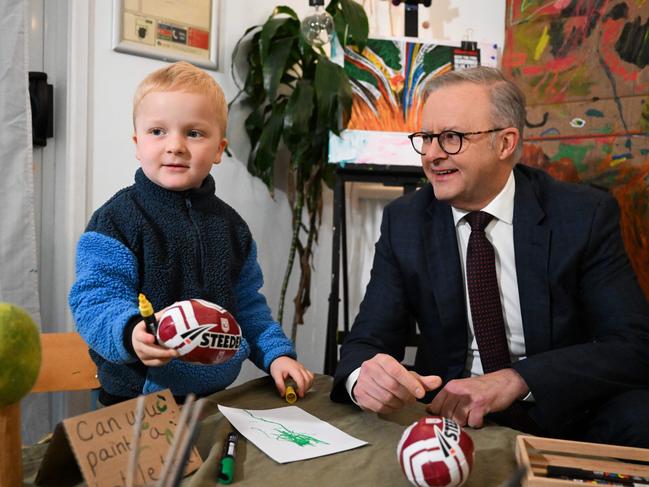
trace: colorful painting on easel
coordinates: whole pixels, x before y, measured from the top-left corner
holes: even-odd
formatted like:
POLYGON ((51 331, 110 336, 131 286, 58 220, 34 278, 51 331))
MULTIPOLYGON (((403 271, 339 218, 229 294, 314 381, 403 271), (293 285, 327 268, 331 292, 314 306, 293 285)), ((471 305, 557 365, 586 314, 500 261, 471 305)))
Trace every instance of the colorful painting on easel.
POLYGON ((593 184, 606 189, 616 196, 622 212, 622 230, 627 251, 645 294, 649 297, 649 176, 649 37, 649 0, 507 0, 506 44, 503 59, 503 68, 526 93, 528 108, 525 138, 526 146, 523 161, 527 164, 539 166, 561 179, 593 184))
POLYGON ((370 39, 362 54, 353 48, 341 49, 339 45, 332 48, 332 58, 343 65, 352 82, 353 97, 352 114, 348 127, 340 137, 330 136, 329 162, 363 164, 420 166, 420 158, 413 150, 406 135, 421 128, 421 110, 423 89, 429 79, 451 70, 480 64, 495 66, 497 62, 497 45, 479 44, 467 46, 454 46, 389 39, 370 39))

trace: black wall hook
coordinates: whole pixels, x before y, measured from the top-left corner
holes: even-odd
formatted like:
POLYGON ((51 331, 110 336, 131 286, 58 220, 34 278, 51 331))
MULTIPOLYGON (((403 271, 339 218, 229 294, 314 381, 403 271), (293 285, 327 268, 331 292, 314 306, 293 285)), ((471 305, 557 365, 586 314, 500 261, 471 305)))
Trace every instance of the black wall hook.
POLYGON ((47 83, 47 74, 42 72, 29 72, 29 88, 32 118, 32 138, 33 146, 39 146, 44 147, 47 143, 47 138, 53 137, 53 85, 47 83))

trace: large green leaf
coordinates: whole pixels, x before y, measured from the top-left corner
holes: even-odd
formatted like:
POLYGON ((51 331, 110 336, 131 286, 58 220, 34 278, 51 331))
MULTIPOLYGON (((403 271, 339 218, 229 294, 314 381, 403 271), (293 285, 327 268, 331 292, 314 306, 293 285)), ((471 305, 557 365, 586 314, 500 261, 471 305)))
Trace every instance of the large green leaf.
POLYGON ((260 42, 261 32, 259 31, 253 35, 250 48, 248 52, 247 59, 249 71, 244 84, 244 91, 249 99, 249 103, 255 106, 262 105, 266 97, 266 93, 263 87, 263 66, 261 62, 259 44, 260 42))
POLYGON ((315 83, 314 83, 318 105, 318 117, 319 125, 326 127, 337 135, 347 125, 351 112, 352 96, 352 92, 349 80, 343 68, 324 57, 321 57, 318 62, 315 74, 315 83))
POLYGON ((344 18, 348 25, 348 33, 351 38, 347 43, 352 43, 358 47, 361 52, 366 44, 369 33, 369 26, 368 19, 362 6, 353 0, 340 0, 344 18))
POLYGON ((265 63, 275 46, 276 42, 282 39, 289 38, 298 39, 300 36, 300 22, 298 18, 286 17, 280 17, 278 18, 271 16, 267 22, 261 26, 260 37, 258 42, 260 51, 261 62, 265 63))
POLYGON ((239 84, 235 70, 235 63, 239 54, 239 50, 243 41, 247 38, 248 34, 254 30, 262 28, 260 26, 253 26, 248 28, 237 42, 233 50, 231 60, 231 74, 232 78, 239 89, 242 90, 242 88, 239 84))
POLYGON ((308 159, 310 151, 312 150, 313 140, 311 136, 312 118, 314 118, 315 96, 315 92, 312 81, 308 80, 301 80, 297 84, 287 104, 284 117, 284 128, 283 139, 287 147, 291 153, 291 162, 293 166, 300 166, 308 159))
POLYGON ((265 63, 274 41, 275 36, 282 26, 292 21, 292 19, 285 17, 275 18, 271 16, 263 26, 261 33, 260 44, 261 63, 265 63))
POLYGON ((284 72, 292 63, 289 64, 289 59, 295 39, 290 38, 286 38, 274 42, 271 50, 263 66, 263 84, 264 88, 268 94, 268 99, 273 100, 276 96, 278 86, 284 72))
POLYGON ((299 18, 295 11, 291 8, 287 6, 277 6, 274 10, 272 16, 276 16, 280 14, 284 14, 288 15, 292 18, 299 21, 299 18))
POLYGON ((264 108, 260 106, 254 106, 251 112, 247 117, 244 124, 245 129, 248 136, 251 141, 258 141, 265 123, 264 108))
POLYGON ((300 80, 297 84, 287 104, 284 117, 284 139, 286 142, 302 138, 309 133, 310 122, 314 109, 314 90, 313 83, 309 80, 300 80))
POLYGON ((277 148, 282 134, 284 114, 286 103, 283 99, 283 101, 274 105, 270 117, 266 120, 257 144, 253 146, 250 157, 248 167, 251 172, 262 179, 272 191, 273 183, 273 168, 277 152, 277 148))
POLYGON ((353 0, 332 0, 326 9, 333 16, 336 32, 339 40, 343 48, 349 44, 355 45, 362 51, 367 42, 369 31, 369 23, 363 7, 353 0))

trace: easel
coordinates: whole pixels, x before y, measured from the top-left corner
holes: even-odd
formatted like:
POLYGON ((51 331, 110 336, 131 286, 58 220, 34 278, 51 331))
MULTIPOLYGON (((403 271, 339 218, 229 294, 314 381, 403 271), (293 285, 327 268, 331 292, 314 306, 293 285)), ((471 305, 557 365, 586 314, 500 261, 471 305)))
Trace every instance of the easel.
POLYGON ((330 375, 334 373, 338 360, 338 344, 350 330, 349 317, 348 267, 347 254, 346 203, 345 182, 371 182, 394 186, 403 186, 404 193, 413 192, 425 177, 421 168, 410 166, 386 166, 382 167, 372 166, 371 171, 363 165, 349 164, 344 167, 337 167, 333 199, 333 233, 332 256, 332 273, 327 326, 324 373, 330 375), (340 300, 341 248, 342 250, 343 308, 344 326, 342 333, 338 329, 339 305, 340 300))
MULTIPOLYGON (((382 166, 358 164, 347 164, 343 167, 339 165, 336 170, 336 177, 333 200, 333 232, 331 289, 329 299, 324 370, 325 374, 333 375, 338 361, 338 345, 350 330, 349 317, 349 303, 346 216, 346 203, 345 182, 366 182, 381 183, 385 185, 403 187, 405 193, 413 191, 426 179, 420 167, 408 166, 382 166), (343 311, 343 331, 338 330, 340 294, 341 255, 342 249, 343 311)), ((420 3, 427 7, 431 6, 431 0, 392 0, 393 5, 405 4, 405 16, 404 20, 405 36, 410 37, 418 37, 418 11, 420 3)))

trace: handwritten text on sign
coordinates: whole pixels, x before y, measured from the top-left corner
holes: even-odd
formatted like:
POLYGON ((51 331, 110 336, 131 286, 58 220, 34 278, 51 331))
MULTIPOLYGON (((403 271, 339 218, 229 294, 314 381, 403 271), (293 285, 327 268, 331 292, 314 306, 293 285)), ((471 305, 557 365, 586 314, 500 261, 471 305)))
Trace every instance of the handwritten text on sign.
MULTIPOLYGON (((137 400, 133 399, 116 405, 64 420, 65 431, 87 485, 108 486, 124 485, 133 438, 133 426, 135 422, 135 412, 137 400)), ((146 396, 143 421, 141 430, 137 472, 135 482, 139 484, 151 484, 158 480, 167 450, 171 444, 179 415, 178 408, 170 392, 167 390, 146 396)), ((197 452, 193 450, 186 468, 186 473, 196 470, 201 462, 197 452)))

